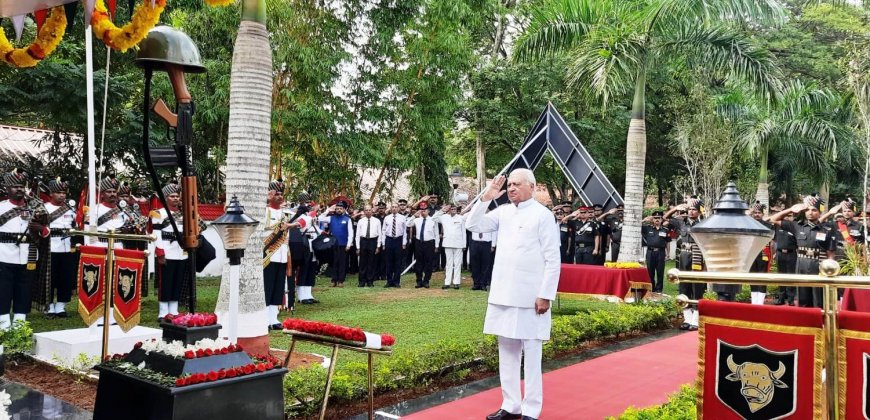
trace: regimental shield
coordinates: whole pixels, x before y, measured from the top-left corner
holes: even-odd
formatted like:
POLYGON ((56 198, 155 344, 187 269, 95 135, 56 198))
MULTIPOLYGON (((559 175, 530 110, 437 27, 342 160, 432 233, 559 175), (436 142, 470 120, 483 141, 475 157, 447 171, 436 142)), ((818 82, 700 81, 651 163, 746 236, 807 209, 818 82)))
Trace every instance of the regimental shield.
POLYGON ((771 420, 783 418, 794 413, 797 408, 797 386, 796 379, 798 355, 798 349, 785 352, 772 351, 758 345, 734 346, 719 339, 717 343, 716 397, 743 419, 764 419, 771 420))
POLYGON ((136 296, 137 280, 137 271, 129 269, 118 269, 118 278, 117 283, 119 297, 125 302, 128 303, 132 301, 136 296))
POLYGON ((81 275, 82 278, 81 285, 83 291, 86 296, 93 299, 99 291, 99 284, 101 280, 101 272, 102 266, 91 264, 83 263, 81 275))
POLYGON ((870 360, 870 355, 864 352, 863 357, 863 397, 862 404, 863 414, 865 419, 870 419, 870 410, 868 410, 868 401, 870 401, 870 370, 868 370, 868 360, 870 360))

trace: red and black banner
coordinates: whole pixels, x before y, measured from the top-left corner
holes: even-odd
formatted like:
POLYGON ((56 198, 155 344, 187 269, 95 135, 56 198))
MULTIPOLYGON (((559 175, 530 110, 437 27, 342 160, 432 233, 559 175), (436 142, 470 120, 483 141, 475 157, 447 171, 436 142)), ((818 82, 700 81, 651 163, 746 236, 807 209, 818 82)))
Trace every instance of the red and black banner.
POLYGON ((143 277, 143 269, 145 261, 145 252, 137 250, 115 249, 114 254, 113 301, 115 320, 125 333, 140 323, 141 296, 141 284, 143 277))
POLYGON ((841 311, 838 315, 838 341, 837 345, 838 357, 838 367, 839 415, 840 419, 865 419, 870 418, 870 410, 867 405, 870 401, 870 314, 861 312, 841 311))
POLYGON ((103 316, 104 304, 104 294, 105 288, 104 284, 105 274, 106 253, 107 249, 102 247, 87 246, 83 245, 80 249, 80 256, 77 279, 78 289, 78 309, 79 313, 86 325, 91 325, 98 319, 103 316))
POLYGON ((822 372, 825 357, 822 313, 816 308, 800 308, 780 306, 768 306, 701 300, 699 304, 700 319, 699 337, 700 343, 699 376, 701 387, 698 402, 698 418, 717 419, 807 419, 822 418, 822 372))

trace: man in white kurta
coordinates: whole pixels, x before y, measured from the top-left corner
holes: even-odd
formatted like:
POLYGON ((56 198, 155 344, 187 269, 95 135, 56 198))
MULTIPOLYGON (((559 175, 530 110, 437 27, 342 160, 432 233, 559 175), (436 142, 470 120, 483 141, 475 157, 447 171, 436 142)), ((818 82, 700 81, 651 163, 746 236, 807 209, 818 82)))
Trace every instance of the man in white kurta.
POLYGON ((551 321, 550 302, 555 298, 560 270, 560 244, 559 231, 550 211, 532 198, 535 182, 532 172, 525 169, 516 169, 509 175, 507 191, 510 202, 486 214, 491 201, 502 195, 505 179, 503 175, 494 180, 471 211, 466 225, 471 232, 498 232, 499 244, 496 252, 483 333, 497 335, 499 347, 499 369, 503 399, 503 403, 498 411, 487 416, 489 420, 512 419, 535 419, 540 415, 543 399, 541 364, 543 341, 550 338, 551 321), (520 396, 520 365, 524 356, 525 397, 520 396))
POLYGON ((442 209, 447 212, 439 216, 438 220, 442 228, 443 236, 441 240, 441 245, 444 249, 446 258, 445 279, 443 289, 447 289, 451 287, 455 289, 459 289, 461 281, 461 271, 463 251, 466 246, 466 239, 465 222, 464 217, 457 214, 455 206, 445 205, 442 209))

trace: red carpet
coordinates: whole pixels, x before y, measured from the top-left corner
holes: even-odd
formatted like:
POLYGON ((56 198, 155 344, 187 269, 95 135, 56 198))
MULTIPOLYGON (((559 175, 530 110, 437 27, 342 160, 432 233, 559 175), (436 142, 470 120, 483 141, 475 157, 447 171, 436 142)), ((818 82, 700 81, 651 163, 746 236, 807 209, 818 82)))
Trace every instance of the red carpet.
MULTIPOLYGON (((603 356, 544 374, 544 406, 540 419, 600 419, 621 414, 628 406, 645 407, 665 403, 668 395, 678 390, 681 385, 694 382, 697 374, 698 333, 686 333, 669 338, 603 356)), ((468 419, 481 420, 488 414, 499 409, 502 401, 500 388, 496 388, 409 415, 401 418, 419 420, 468 419)))

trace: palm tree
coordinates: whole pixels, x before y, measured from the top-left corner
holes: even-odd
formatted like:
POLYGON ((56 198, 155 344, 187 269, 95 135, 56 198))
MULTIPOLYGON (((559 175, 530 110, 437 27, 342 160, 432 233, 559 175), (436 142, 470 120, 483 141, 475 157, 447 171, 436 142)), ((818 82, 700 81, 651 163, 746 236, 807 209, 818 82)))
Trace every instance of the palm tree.
POLYGON ((846 125, 850 118, 848 102, 830 90, 817 88, 814 84, 807 85, 799 81, 793 81, 786 84, 777 100, 770 103, 763 103, 751 95, 737 89, 719 100, 718 113, 727 119, 737 130, 737 150, 759 160, 759 172, 756 199, 769 207, 769 154, 786 157, 790 161, 801 162, 795 166, 815 178, 830 181, 828 174, 833 173, 831 162, 837 159, 839 150, 843 148, 843 143, 851 138, 851 131, 846 125))
MULTIPOLYGON (((250 216, 261 221, 257 230, 249 240, 241 266, 238 331, 241 342, 268 336, 261 261, 263 244, 266 191, 269 179, 272 88, 272 56, 266 24, 266 9, 265 0, 242 0, 242 17, 234 47, 231 71, 229 119, 226 180, 226 198, 237 196, 250 216)), ((228 310, 229 292, 226 270, 221 286, 216 312, 225 316, 228 310)))
POLYGON ((732 28, 730 24, 748 25, 754 22, 779 22, 785 15, 776 0, 658 0, 636 1, 612 0, 550 0, 534 10, 528 28, 518 40, 515 60, 537 60, 550 55, 565 53, 569 56, 567 79, 571 85, 587 88, 607 106, 610 101, 633 90, 633 99, 626 151, 625 222, 619 261, 636 261, 642 259, 640 230, 643 206, 646 147, 645 112, 646 73, 657 66, 673 64, 705 69, 715 74, 722 74, 745 80, 763 96, 770 97, 776 90, 778 73, 768 52, 758 48, 748 38, 732 28))

